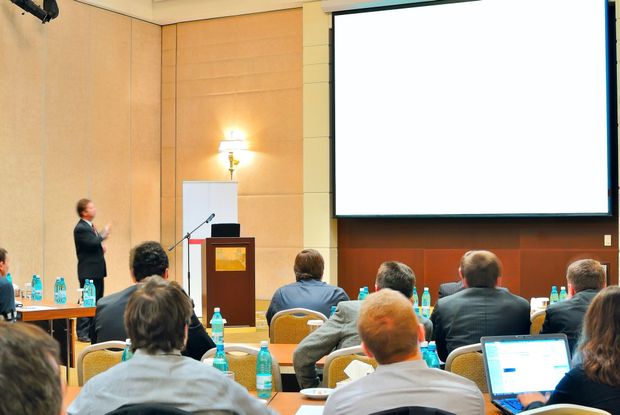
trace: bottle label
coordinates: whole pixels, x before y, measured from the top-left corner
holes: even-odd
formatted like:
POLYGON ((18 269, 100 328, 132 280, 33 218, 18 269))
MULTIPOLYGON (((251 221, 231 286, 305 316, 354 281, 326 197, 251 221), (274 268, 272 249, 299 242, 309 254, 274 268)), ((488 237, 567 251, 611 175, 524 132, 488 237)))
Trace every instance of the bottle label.
POLYGON ((212 339, 216 345, 219 344, 223 343, 223 333, 219 332, 212 332, 212 339))
POLYGON ((257 390, 271 390, 272 388, 272 376, 270 375, 257 375, 257 379, 256 384, 257 390))

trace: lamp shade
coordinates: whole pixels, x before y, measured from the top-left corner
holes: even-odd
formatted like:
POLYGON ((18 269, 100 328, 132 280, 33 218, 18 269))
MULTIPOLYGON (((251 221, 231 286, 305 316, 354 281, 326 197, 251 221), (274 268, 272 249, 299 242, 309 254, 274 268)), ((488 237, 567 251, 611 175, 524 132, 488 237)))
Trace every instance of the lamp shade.
POLYGON ((243 150, 247 150, 248 146, 246 141, 241 139, 229 139, 227 140, 221 140, 219 147, 219 152, 224 152, 228 153, 243 150))

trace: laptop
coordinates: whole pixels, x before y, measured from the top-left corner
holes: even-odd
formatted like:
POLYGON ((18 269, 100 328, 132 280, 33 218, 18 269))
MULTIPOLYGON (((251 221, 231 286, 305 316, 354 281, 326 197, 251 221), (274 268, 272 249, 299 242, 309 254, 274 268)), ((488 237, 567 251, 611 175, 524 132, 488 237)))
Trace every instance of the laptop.
POLYGON ((487 381, 492 402, 496 406, 504 413, 511 415, 518 414, 524 410, 517 398, 519 394, 529 392, 537 392, 544 393, 553 391, 558 383, 571 368, 569 348, 567 338, 564 334, 550 334, 546 335, 525 335, 482 337, 481 342, 487 381))

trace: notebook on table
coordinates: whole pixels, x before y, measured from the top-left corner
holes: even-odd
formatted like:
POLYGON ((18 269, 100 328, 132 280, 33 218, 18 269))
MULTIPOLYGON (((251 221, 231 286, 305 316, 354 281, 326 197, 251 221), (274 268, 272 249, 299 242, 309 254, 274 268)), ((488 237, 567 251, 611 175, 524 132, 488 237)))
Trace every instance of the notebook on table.
POLYGON ((517 398, 518 394, 530 392, 551 393, 563 377, 571 368, 570 363, 570 355, 567 337, 563 334, 551 334, 547 335, 538 335, 498 336, 481 338, 483 357, 491 401, 505 414, 518 414, 524 410, 517 398))

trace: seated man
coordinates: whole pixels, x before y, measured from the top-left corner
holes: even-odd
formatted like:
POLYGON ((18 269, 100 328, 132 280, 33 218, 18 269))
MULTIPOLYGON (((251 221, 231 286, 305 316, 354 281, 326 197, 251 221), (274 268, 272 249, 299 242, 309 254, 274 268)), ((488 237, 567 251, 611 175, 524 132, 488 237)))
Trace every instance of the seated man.
POLYGON ((431 316, 438 353, 441 360, 445 361, 451 351, 459 347, 480 342, 480 338, 484 336, 529 334, 530 322, 530 307, 528 301, 496 286, 501 273, 501 262, 491 251, 469 251, 462 257, 459 272, 463 278, 466 289, 447 297, 438 300, 431 316))
POLYGON ((14 321, 16 317, 15 314, 15 297, 12 283, 6 278, 9 270, 9 260, 7 251, 0 247, 0 320, 14 321))
MULTIPOLYGON (((324 356, 337 349, 360 345, 361 341, 357 329, 357 321, 362 301, 344 301, 338 305, 336 313, 324 324, 305 338, 295 350, 293 360, 296 377, 301 388, 311 388, 319 385, 315 364, 324 356)), ((411 268, 401 262, 384 262, 379 268, 375 285, 375 290, 387 288, 400 292, 411 302, 411 307, 413 311, 412 291, 415 284, 415 276, 411 268)), ((433 327, 431 321, 421 316, 420 321, 424 324, 426 338, 431 338, 433 327)))
POLYGON ((438 299, 446 297, 456 293, 464 289, 463 282, 462 279, 456 282, 451 282, 440 284, 439 288, 438 299))
POLYGON ((213 413, 217 410, 239 414, 268 414, 272 413, 262 402, 252 397, 245 388, 235 382, 213 367, 180 354, 188 337, 188 324, 193 313, 190 299, 174 281, 170 283, 155 275, 139 285, 127 303, 124 320, 134 354, 131 359, 115 366, 89 380, 69 408, 68 414, 90 415, 105 414, 126 404, 159 403, 197 414, 213 413))
POLYGON ((542 327, 541 334, 556 333, 565 333, 568 339, 571 353, 574 351, 580 335, 584 317, 590 303, 600 290, 606 286, 604 269, 600 263, 592 259, 584 259, 573 263, 568 267, 566 275, 569 299, 549 306, 546 311, 545 320, 542 327))
POLYGON ((268 324, 270 324, 273 317, 279 311, 295 308, 304 308, 319 312, 329 318, 331 307, 342 301, 348 301, 349 297, 342 288, 326 284, 322 280, 324 268, 324 261, 320 253, 313 249, 307 249, 300 252, 295 259, 294 270, 296 282, 279 288, 275 291, 266 314, 268 324))
POLYGON ((368 296, 362 304, 357 324, 362 342, 362 347, 367 356, 377 359, 378 366, 375 372, 350 384, 337 389, 328 399, 324 411, 324 415, 339 414, 371 414, 384 410, 415 406, 438 409, 460 415, 479 415, 484 413, 484 403, 482 395, 475 383, 452 373, 428 368, 421 355, 418 342, 424 335, 423 326, 419 324, 411 305, 401 294, 389 289, 385 289, 368 296))
MULTIPOLYGON (((128 338, 123 321, 124 312, 129 299, 144 279, 151 276, 156 275, 168 279, 168 258, 164 250, 158 242, 144 242, 133 248, 130 254, 130 266, 132 278, 136 283, 122 291, 102 298, 97 303, 96 314, 92 325, 91 338, 93 344, 113 340, 124 341, 128 338)), ((214 342, 209 336, 197 316, 192 311, 191 320, 188 327, 188 342, 183 354, 199 361, 204 353, 215 346, 214 342)))
POLYGON ((57 415, 61 414, 64 390, 58 365, 59 351, 58 345, 54 339, 37 326, 23 323, 10 324, 5 322, 0 322, 0 385, 2 385, 2 398, 0 398, 0 414, 57 415))

